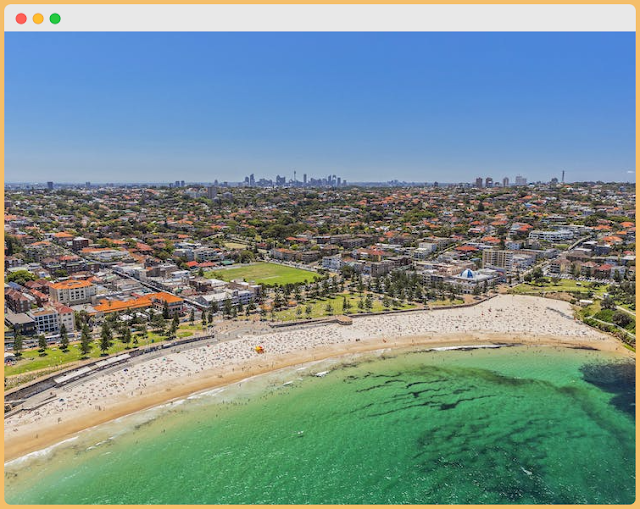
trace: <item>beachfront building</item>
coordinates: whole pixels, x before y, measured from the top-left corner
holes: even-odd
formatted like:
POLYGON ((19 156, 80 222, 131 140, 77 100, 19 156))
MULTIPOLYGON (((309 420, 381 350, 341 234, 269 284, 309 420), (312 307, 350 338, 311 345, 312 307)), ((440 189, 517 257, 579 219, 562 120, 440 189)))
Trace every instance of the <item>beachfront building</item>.
POLYGON ((59 320, 60 327, 64 325, 68 333, 73 333, 75 330, 75 314, 73 309, 63 304, 59 303, 54 303, 53 308, 57 311, 59 320))
POLYGON ((180 315, 184 314, 184 300, 172 294, 165 292, 160 292, 151 295, 151 300, 153 307, 157 310, 162 311, 166 304, 168 308, 170 316, 174 316, 176 313, 180 315))
POLYGON ((96 294, 97 291, 96 286, 87 281, 73 280, 67 280, 61 282, 50 284, 50 298, 52 302, 58 302, 69 306, 84 303, 89 303, 96 294))
POLYGON ((58 333, 60 329, 59 313, 54 309, 50 308, 48 309, 42 309, 34 311, 29 314, 36 324, 37 334, 45 334, 58 333))
POLYGON ((138 309, 154 308, 154 310, 162 312, 166 301, 169 311, 170 317, 176 313, 183 314, 184 310, 184 300, 167 292, 157 292, 134 297, 126 300, 104 299, 97 304, 94 308, 97 314, 103 314, 138 309))
POLYGON ((506 269, 507 273, 512 271, 514 254, 512 251, 504 250, 485 249, 483 252, 483 268, 501 268, 506 269))
POLYGON ((476 287, 480 287, 480 290, 483 290, 485 285, 489 287, 503 279, 503 274, 497 270, 489 269, 481 269, 473 272, 471 269, 465 269, 460 275, 449 278, 446 282, 454 286, 463 293, 469 294, 473 293, 476 287))
POLYGON ((30 336, 36 334, 37 331, 35 321, 26 313, 14 313, 10 311, 6 311, 4 317, 4 324, 12 329, 19 331, 23 335, 30 336))
POLYGON ((228 288, 224 290, 205 295, 201 295, 196 298, 196 301, 202 305, 210 307, 215 303, 218 307, 219 310, 222 310, 225 300, 229 300, 233 306, 242 305, 246 305, 252 302, 255 297, 255 293, 249 290, 228 288))

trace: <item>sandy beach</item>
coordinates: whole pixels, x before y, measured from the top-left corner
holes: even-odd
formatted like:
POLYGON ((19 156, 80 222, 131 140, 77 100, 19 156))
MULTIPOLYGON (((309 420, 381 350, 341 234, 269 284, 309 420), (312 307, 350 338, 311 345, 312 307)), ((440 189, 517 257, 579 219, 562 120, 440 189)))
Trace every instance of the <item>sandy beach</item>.
POLYGON ((246 336, 217 344, 201 346, 134 364, 77 385, 55 390, 55 399, 34 410, 22 412, 5 419, 5 462, 68 438, 82 430, 119 417, 206 389, 230 384, 248 377, 303 363, 347 354, 416 345, 446 346, 485 343, 515 343, 596 348, 635 356, 615 339, 590 328, 573 318, 571 306, 565 302, 527 296, 501 295, 476 306, 456 309, 425 311, 355 318, 351 326, 334 324, 316 327, 287 328, 256 336, 246 336), (260 355, 254 350, 257 345, 262 345, 266 353, 260 355))

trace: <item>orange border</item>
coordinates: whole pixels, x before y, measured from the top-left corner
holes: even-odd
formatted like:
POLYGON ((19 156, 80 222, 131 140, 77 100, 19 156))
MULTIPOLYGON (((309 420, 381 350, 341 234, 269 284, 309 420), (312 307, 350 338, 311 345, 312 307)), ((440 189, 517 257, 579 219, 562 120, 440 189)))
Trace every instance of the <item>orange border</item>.
MULTIPOLYGON (((638 7, 640 0, 632 0, 625 2, 607 2, 603 0, 563 0, 559 2, 532 0, 516 0, 512 1, 498 0, 490 0, 484 1, 474 0, 460 1, 406 0, 395 2, 388 0, 349 0, 345 1, 327 0, 281 0, 277 1, 259 0, 249 0, 205 1, 191 0, 187 4, 346 4, 455 4, 459 5, 484 4, 532 4, 537 5, 552 4, 570 4, 574 5, 595 4, 605 4, 632 5, 636 10, 636 32, 638 21, 638 7)), ((54 5, 67 4, 180 4, 179 0, 140 0, 128 2, 109 0, 64 0, 57 2, 48 0, 38 1, 12 1, 2 0, 3 12, 5 7, 12 4, 54 5)), ((2 174, 4 182, 4 52, 4 36, 0 43, 0 62, 2 66, 2 77, 0 109, 3 121, 0 127, 2 166, 2 174)), ((640 75, 638 69, 638 63, 639 43, 636 35, 636 147, 640 137, 637 125, 638 114, 640 110, 637 98, 637 88, 640 75)), ((47 508, 52 506, 42 505, 8 505, 4 499, 4 482, 1 489, 2 496, 0 500, 1 507, 38 507, 47 508)), ((469 505, 463 507, 476 507, 481 509, 491 507, 502 509, 509 505, 469 505)), ((196 505, 184 505, 175 507, 196 509, 204 506, 196 505)), ((340 509, 350 506, 336 506, 331 505, 321 506, 316 505, 308 507, 329 507, 340 509)), ((105 507, 122 508, 139 506, 121 505, 110 505, 105 507)), ((288 508, 293 506, 254 506, 272 509, 278 507, 288 508)), ((4 211, 4 186, 0 201, 4 211)), ((396 507, 388 505, 378 506, 352 506, 350 507, 396 507)), ((638 449, 636 445, 636 477, 638 461, 638 449)), ((415 505, 414 507, 439 507, 434 505, 415 505)), ((534 505, 521 505, 520 507, 539 507, 534 505)), ((150 505, 142 507, 169 507, 158 505, 154 506, 150 505)), ((638 430, 636 425, 636 444, 638 440, 638 430)), ((218 506, 222 507, 237 507, 241 508, 247 506, 218 506)), ((638 153, 636 148, 636 169, 638 158, 638 153)), ((0 240, 4 241, 4 228, 0 240)), ((0 298, 4 306, 4 294, 0 298)), ((4 457, 4 441, 1 448, 4 457)), ((640 209, 636 203, 636 212, 640 209)), ((4 32, 4 15, 2 20, 4 32)), ((638 187, 636 182, 636 196, 638 187)), ((638 505, 636 500, 633 506, 638 505)))

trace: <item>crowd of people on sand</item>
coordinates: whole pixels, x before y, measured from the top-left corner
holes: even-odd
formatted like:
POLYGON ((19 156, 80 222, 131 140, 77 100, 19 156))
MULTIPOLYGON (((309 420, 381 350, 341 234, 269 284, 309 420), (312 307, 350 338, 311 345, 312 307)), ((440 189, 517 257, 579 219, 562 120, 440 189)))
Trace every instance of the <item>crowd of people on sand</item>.
POLYGON ((573 319, 569 303, 524 296, 498 296, 476 306, 457 309, 435 310, 356 318, 350 326, 334 324, 313 328, 293 328, 256 335, 244 335, 237 339, 194 347, 130 365, 122 369, 58 390, 55 398, 34 410, 21 412, 5 420, 5 434, 15 432, 23 425, 37 423, 43 419, 55 419, 64 422, 72 412, 89 410, 102 411, 123 398, 135 398, 151 391, 160 384, 196 376, 206 371, 212 372, 217 369, 241 371, 255 369, 256 365, 267 366, 272 357, 303 352, 330 345, 348 344, 369 339, 377 339, 391 342, 394 338, 457 333, 491 333, 581 339, 589 342, 603 338, 600 333, 573 319), (256 351, 256 345, 263 346, 266 357, 256 351))

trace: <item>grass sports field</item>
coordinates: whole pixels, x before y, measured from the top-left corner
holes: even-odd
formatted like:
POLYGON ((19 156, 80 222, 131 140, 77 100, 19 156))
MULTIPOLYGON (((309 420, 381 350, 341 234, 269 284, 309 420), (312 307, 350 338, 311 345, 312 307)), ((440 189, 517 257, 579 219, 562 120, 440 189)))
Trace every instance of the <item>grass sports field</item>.
POLYGON ((230 281, 234 279, 243 279, 247 281, 254 281, 259 284, 269 285, 293 283, 309 282, 313 281, 317 274, 313 272, 277 264, 263 262, 239 267, 206 272, 204 277, 221 279, 225 281, 230 281))

